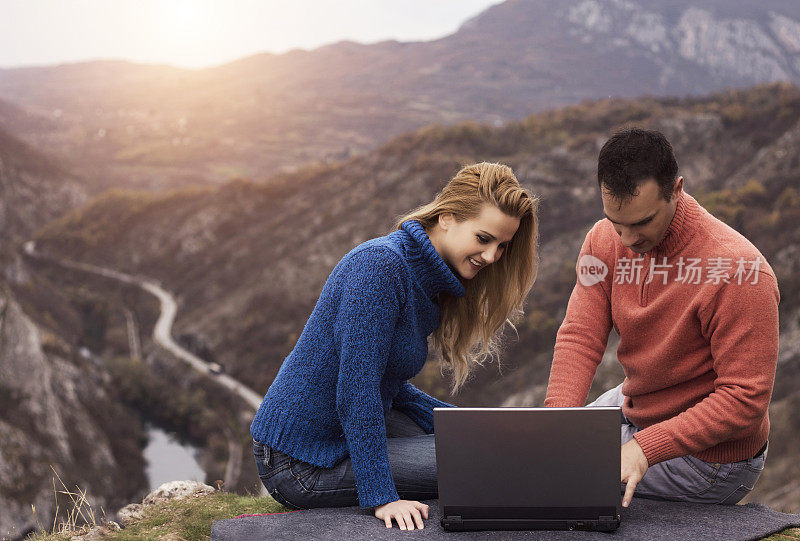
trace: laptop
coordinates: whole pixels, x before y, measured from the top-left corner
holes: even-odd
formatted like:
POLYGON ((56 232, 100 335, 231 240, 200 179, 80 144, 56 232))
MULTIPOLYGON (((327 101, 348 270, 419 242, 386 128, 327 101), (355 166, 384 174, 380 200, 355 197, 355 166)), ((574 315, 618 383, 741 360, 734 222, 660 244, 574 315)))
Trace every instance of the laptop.
POLYGON ((524 529, 613 531, 619 526, 621 506, 620 459, 621 443, 620 439, 621 407, 565 408, 509 408, 433 408, 441 525, 446 530, 511 530, 524 529))

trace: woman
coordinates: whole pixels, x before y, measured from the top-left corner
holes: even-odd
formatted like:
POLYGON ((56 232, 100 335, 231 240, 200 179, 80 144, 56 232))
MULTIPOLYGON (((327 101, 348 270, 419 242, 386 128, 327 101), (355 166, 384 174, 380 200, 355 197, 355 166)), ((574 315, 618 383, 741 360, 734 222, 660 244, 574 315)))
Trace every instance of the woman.
POLYGON ((452 394, 465 382, 472 367, 497 354, 499 336, 506 323, 522 314, 521 305, 534 282, 537 269, 537 199, 520 186, 511 169, 501 164, 483 163, 463 167, 432 202, 402 217, 389 235, 366 241, 349 252, 334 268, 301 335, 269 389, 251 425, 256 463, 263 484, 277 501, 292 507, 321 507, 361 505, 390 527, 394 519, 401 530, 422 528, 428 507, 417 500, 437 498, 437 487, 432 408, 453 407, 422 392, 407 382, 422 370, 428 354, 427 337, 432 334, 434 346, 453 377, 452 394))

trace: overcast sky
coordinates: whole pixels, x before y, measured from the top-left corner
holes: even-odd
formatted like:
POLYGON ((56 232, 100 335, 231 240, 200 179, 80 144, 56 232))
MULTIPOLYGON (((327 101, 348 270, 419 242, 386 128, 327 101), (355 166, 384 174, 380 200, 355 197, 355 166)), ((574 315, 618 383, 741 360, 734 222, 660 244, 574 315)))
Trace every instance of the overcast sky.
POLYGON ((260 52, 284 52, 293 48, 309 48, 346 39, 367 43, 390 39, 405 41, 430 40, 452 33, 465 21, 500 0, 202 0, 0 0, 0 67, 47 65, 97 59, 125 59, 137 62, 169 64, 189 68, 208 67, 260 52))

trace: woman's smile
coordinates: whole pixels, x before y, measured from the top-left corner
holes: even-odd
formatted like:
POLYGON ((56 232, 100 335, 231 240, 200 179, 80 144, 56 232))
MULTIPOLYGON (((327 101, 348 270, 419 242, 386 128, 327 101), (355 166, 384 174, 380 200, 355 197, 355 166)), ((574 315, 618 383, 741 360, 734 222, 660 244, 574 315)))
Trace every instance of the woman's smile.
POLYGON ((476 271, 481 269, 484 265, 477 262, 474 258, 468 257, 468 262, 469 260, 470 266, 476 271))

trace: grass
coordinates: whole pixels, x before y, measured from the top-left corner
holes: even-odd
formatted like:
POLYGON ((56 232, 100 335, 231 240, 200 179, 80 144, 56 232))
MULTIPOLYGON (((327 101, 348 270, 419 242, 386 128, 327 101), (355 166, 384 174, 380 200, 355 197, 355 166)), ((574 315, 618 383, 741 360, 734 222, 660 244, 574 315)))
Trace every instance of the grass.
POLYGON ((285 510, 278 502, 267 498, 258 498, 223 492, 218 492, 204 497, 167 502, 147 507, 143 518, 110 536, 109 539, 120 540, 156 538, 170 534, 176 534, 187 541, 209 540, 212 522, 219 519, 232 518, 242 514, 252 514, 278 512, 285 510))
MULTIPOLYGON (((209 540, 212 521, 221 519, 232 518, 242 514, 254 514, 279 512, 287 510, 280 504, 269 498, 246 496, 219 491, 206 496, 161 502, 144 506, 143 516, 139 519, 131 522, 123 530, 115 530, 100 522, 95 522, 96 526, 104 527, 104 538, 119 541, 168 538, 189 541, 209 540)), ((78 526, 62 522, 53 533, 40 532, 31 537, 31 541, 68 541, 72 536, 87 533, 89 526, 78 526)))
MULTIPOLYGON (((86 528, 97 525, 98 521, 95 511, 87 499, 85 491, 76 486, 76 492, 69 490, 52 464, 50 467, 56 477, 52 479, 54 495, 56 503, 52 532, 66 533, 78 531, 79 529, 78 525, 79 519, 82 524, 86 524, 86 528), (59 525, 55 524, 59 514, 58 494, 66 495, 70 499, 71 507, 67 511, 66 517, 59 525), (56 484, 57 478, 63 490, 58 490, 56 484)), ((41 532, 45 531, 41 524, 37 515, 35 505, 31 504, 31 507, 37 526, 41 532)), ((101 522, 105 519, 105 511, 101 508, 103 515, 101 522)))
POLYGON ((800 540, 800 528, 791 528, 793 529, 788 529, 781 532, 765 538, 768 541, 775 541, 796 540, 800 540))

